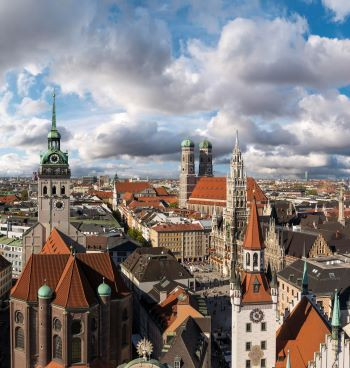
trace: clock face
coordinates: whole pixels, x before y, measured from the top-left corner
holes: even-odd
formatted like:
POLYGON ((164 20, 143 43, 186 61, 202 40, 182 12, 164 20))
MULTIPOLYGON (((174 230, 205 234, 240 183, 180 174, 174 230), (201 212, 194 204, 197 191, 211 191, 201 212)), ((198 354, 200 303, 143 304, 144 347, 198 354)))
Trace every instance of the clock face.
POLYGON ((59 156, 56 154, 52 154, 50 157, 50 162, 53 163, 58 163, 59 161, 59 156))
POLYGON ((56 200, 54 203, 54 208, 57 210, 63 210, 64 208, 64 202, 59 200, 56 200))
POLYGON ((257 323, 261 322, 264 318, 264 314, 263 311, 258 308, 256 308, 252 310, 250 314, 250 319, 253 323, 257 323))

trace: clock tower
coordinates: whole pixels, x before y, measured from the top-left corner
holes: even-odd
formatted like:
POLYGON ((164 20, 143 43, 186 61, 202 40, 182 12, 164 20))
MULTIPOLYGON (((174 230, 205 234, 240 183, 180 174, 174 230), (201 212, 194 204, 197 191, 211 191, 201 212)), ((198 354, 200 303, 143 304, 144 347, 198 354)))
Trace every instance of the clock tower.
POLYGON ((68 160, 68 153, 61 150, 61 136, 56 127, 56 117, 55 94, 53 96, 52 120, 51 129, 48 135, 48 143, 47 150, 40 155, 40 166, 38 172, 38 222, 23 234, 23 266, 28 261, 32 253, 39 254, 54 228, 62 234, 66 236, 65 240, 76 249, 82 250, 86 245, 86 239, 85 235, 78 231, 70 222, 70 177, 71 175, 68 160))
POLYGON ((251 209, 242 249, 243 261, 243 272, 236 272, 234 265, 231 268, 230 295, 232 307, 232 368, 251 367, 270 368, 275 366, 276 344, 277 314, 278 289, 277 284, 276 273, 269 281, 265 273, 264 252, 265 247, 260 226, 256 202, 254 197, 251 209))
POLYGON ((66 234, 69 234, 70 200, 70 171, 68 161, 68 153, 61 151, 60 143, 61 137, 57 129, 56 124, 55 93, 53 97, 52 124, 51 129, 48 135, 48 149, 40 157, 40 167, 38 173, 38 221, 45 226, 47 238, 54 227, 66 234))

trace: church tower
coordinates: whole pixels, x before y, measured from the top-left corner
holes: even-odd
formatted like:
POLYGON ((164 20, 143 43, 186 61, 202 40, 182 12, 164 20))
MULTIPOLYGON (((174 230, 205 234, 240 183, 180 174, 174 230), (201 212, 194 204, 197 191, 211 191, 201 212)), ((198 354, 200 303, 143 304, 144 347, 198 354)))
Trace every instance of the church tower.
POLYGON ((251 367, 255 367, 266 368, 275 366, 277 315, 278 289, 275 273, 270 284, 264 271, 265 267, 264 253, 265 247, 260 226, 256 202, 254 198, 251 208, 249 221, 247 227, 243 244, 243 270, 240 278, 239 273, 235 275, 235 267, 231 267, 230 295, 232 307, 232 368, 251 367))
POLYGON ((38 174, 38 221, 45 226, 47 238, 54 227, 62 231, 63 233, 68 234, 69 230, 70 204, 70 171, 68 161, 68 153, 61 151, 60 142, 61 136, 56 127, 55 94, 53 96, 52 123, 51 129, 48 135, 48 150, 40 156, 40 166, 38 174))
POLYGON ((61 136, 57 129, 56 122, 56 116, 55 95, 54 93, 53 101, 51 130, 48 134, 48 143, 47 150, 40 155, 40 166, 38 172, 38 222, 23 235, 23 249, 24 253, 23 266, 28 261, 32 253, 36 254, 40 253, 52 230, 55 228, 65 235, 69 236, 74 244, 86 245, 86 239, 85 235, 81 233, 69 222, 70 218, 70 178, 71 174, 68 161, 68 153, 61 150, 61 136))
POLYGON ((338 206, 338 222, 344 226, 345 226, 345 222, 344 207, 344 197, 343 186, 341 186, 339 195, 338 206))
POLYGON ((187 201, 191 194, 194 188, 196 183, 195 166, 194 145, 193 141, 189 139, 185 139, 181 144, 182 149, 181 152, 181 168, 180 177, 179 200, 179 208, 186 208, 187 204, 187 201))
POLYGON ((229 273, 230 258, 239 258, 238 242, 242 237, 242 232, 245 227, 247 218, 247 185, 246 174, 244 170, 244 165, 241 151, 239 147, 238 133, 236 130, 236 139, 235 146, 232 153, 229 175, 226 180, 226 207, 223 214, 225 237, 225 246, 227 257, 223 270, 224 275, 229 273))
POLYGON ((200 143, 199 148, 199 171, 198 176, 200 177, 204 176, 211 177, 213 176, 212 155, 212 144, 206 138, 204 141, 200 143))

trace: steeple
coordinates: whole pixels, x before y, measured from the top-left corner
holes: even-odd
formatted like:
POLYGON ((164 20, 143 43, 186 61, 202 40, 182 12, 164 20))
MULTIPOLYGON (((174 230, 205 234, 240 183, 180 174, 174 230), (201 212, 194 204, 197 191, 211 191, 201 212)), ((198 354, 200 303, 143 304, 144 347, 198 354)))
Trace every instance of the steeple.
POLYGON ((338 222, 345 226, 344 206, 344 199, 343 186, 341 185, 339 196, 339 200, 338 200, 339 205, 338 214, 338 222))
POLYGON ((340 316, 339 296, 338 293, 337 288, 335 291, 333 307, 332 314, 331 327, 332 325, 332 338, 334 339, 338 339, 339 328, 341 327, 340 316))
POLYGON ((251 207, 250 215, 247 228, 243 245, 244 248, 250 250, 261 250, 265 248, 265 246, 259 221, 259 217, 257 207, 256 200, 254 196, 254 198, 251 207))
POLYGON ((290 358, 290 354, 288 349, 287 361, 286 364, 286 368, 291 368, 290 358))
POLYGON ((55 91, 53 94, 53 99, 52 116, 51 129, 48 135, 48 149, 51 150, 60 150, 60 140, 61 136, 57 129, 56 122, 56 115, 55 96, 55 91))
POLYGON ((239 143, 238 134, 238 130, 236 130, 236 134, 235 145, 235 150, 239 150, 239 143))

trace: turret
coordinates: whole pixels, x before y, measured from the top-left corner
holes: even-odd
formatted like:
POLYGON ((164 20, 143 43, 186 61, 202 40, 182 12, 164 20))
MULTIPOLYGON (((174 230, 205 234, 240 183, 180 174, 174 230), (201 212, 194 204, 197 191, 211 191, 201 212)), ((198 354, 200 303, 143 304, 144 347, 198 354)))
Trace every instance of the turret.
POLYGON ((235 311, 240 311, 241 305, 241 282, 240 273, 237 271, 236 273, 236 262, 232 260, 231 265, 230 286, 230 291, 231 303, 235 311))
POLYGON ((271 293, 273 305, 274 310, 276 310, 277 312, 278 294, 278 289, 277 274, 275 270, 273 270, 271 283, 270 284, 271 293))
POLYGON ((341 186, 339 196, 339 201, 338 218, 338 222, 345 226, 344 206, 344 199, 343 186, 341 186))
POLYGON ((304 265, 302 281, 302 291, 301 295, 307 295, 309 294, 308 285, 308 280, 307 263, 306 258, 304 258, 304 265))
POLYGON ((198 176, 200 177, 205 176, 209 177, 213 176, 212 159, 212 144, 206 138, 204 141, 200 143, 199 148, 199 171, 198 176))
POLYGON ((184 139, 181 144, 181 168, 180 177, 179 200, 179 208, 186 208, 188 199, 192 193, 196 183, 195 169, 194 142, 190 139, 184 139))
POLYGON ((218 220, 216 210, 216 206, 214 206, 214 208, 212 218, 212 229, 215 229, 216 230, 218 226, 218 220))
POLYGON ((290 353, 288 349, 287 357, 286 368, 291 368, 290 357, 290 353))
POLYGON ((56 118, 55 99, 55 91, 53 94, 53 99, 52 118, 52 123, 50 132, 48 134, 48 149, 55 150, 60 150, 60 140, 61 136, 57 129, 56 124, 56 118))
POLYGON ((103 277, 103 282, 99 285, 97 291, 102 303, 101 302, 100 317, 101 325, 100 344, 100 348, 101 356, 108 365, 110 361, 110 311, 111 293, 112 291, 109 285, 105 283, 105 279, 103 277))
POLYGON ((339 330, 341 326, 341 318, 340 314, 339 297, 338 292, 339 291, 335 290, 334 300, 332 312, 332 318, 331 322, 332 330, 332 339, 337 340, 338 340, 339 336, 339 330))
POLYGON ((38 362, 41 367, 46 367, 51 359, 50 328, 50 302, 52 298, 53 293, 50 287, 45 282, 38 290, 38 305, 39 303, 38 319, 39 331, 38 335, 39 341, 39 353, 38 362))

